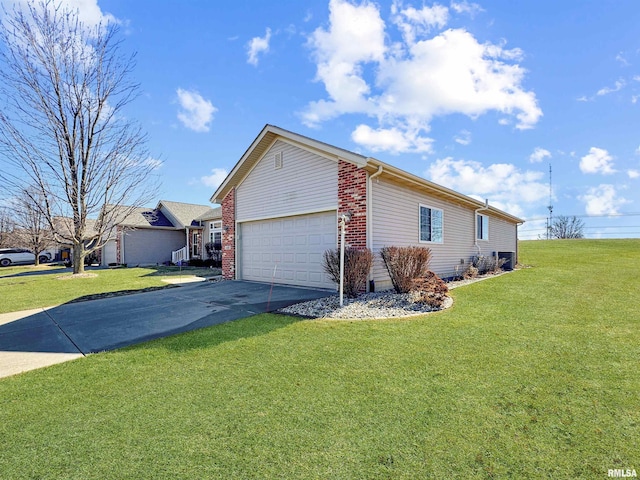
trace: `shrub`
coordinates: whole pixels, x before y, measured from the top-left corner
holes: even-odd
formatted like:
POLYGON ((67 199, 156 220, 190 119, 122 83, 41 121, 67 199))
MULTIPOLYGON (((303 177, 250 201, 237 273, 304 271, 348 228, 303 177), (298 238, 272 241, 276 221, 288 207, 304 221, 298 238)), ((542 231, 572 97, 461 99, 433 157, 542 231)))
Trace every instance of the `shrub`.
POLYGON ((203 267, 204 265, 204 260, 197 258, 191 258, 188 263, 189 266, 196 267, 203 267))
POLYGON ((503 258, 497 258, 494 256, 485 256, 481 255, 473 257, 470 267, 475 267, 477 270, 477 275, 483 275, 489 273, 498 273, 507 260, 503 258))
MULTIPOLYGON (((360 291, 364 291, 366 286, 366 281, 372 266, 373 260, 373 255, 369 249, 358 249, 351 247, 346 247, 344 254, 344 276, 343 291, 348 297, 355 298, 360 291)), ((340 282, 340 249, 325 251, 323 257, 323 267, 325 271, 338 286, 340 282)))
POLYGON ((398 293, 408 293, 411 289, 413 280, 424 276, 428 270, 431 256, 431 252, 429 248, 416 246, 402 247, 398 247, 391 246, 381 248, 380 254, 385 264, 395 290, 398 293))
POLYGON ((463 274, 463 278, 469 280, 467 279, 472 279, 477 277, 478 275, 478 268, 470 264, 463 274))
POLYGON ((442 308, 443 305, 448 296, 449 289, 445 282, 432 271, 428 271, 425 276, 413 280, 412 284, 411 297, 414 302, 424 303, 434 308, 442 308))

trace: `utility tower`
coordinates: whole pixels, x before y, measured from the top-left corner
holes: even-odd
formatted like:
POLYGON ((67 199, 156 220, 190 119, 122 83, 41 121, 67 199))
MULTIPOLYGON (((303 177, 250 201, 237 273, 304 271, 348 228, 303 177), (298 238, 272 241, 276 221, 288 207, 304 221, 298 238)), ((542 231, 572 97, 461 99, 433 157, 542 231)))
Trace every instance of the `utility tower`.
POLYGON ((552 199, 553 195, 552 184, 552 167, 550 162, 549 167, 549 206, 548 204, 549 216, 547 222, 547 239, 551 239, 552 237, 553 208, 552 199))

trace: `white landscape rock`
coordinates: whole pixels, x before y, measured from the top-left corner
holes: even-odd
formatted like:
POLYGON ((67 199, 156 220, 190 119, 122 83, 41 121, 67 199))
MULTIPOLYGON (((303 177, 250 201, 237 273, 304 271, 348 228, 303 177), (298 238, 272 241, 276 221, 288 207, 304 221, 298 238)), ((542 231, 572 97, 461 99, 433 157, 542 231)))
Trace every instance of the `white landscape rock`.
MULTIPOLYGON (((279 313, 290 314, 313 318, 354 319, 397 318, 429 313, 441 310, 422 303, 413 302, 409 294, 398 294, 391 292, 361 294, 356 299, 345 298, 343 308, 339 304, 339 297, 335 295, 297 304, 278 310, 279 313)), ((453 301, 449 296, 445 302, 444 309, 452 305, 453 301)))

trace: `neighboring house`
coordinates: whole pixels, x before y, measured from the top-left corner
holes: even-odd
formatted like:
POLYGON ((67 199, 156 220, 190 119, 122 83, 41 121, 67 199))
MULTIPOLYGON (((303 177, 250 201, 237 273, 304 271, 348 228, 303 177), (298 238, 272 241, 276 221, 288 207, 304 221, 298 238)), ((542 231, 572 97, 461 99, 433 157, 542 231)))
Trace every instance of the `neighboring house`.
POLYGON ((128 209, 129 213, 120 218, 112 236, 105 244, 102 250, 102 265, 118 264, 137 265, 148 265, 168 263, 173 261, 206 258, 205 241, 215 228, 214 223, 221 218, 220 209, 213 209, 209 206, 161 200, 154 209, 142 208, 128 209))
POLYGON ((222 205, 222 267, 224 277, 316 287, 333 287, 322 267, 323 251, 338 247, 338 218, 349 211, 353 217, 347 225, 346 244, 356 247, 368 247, 377 255, 370 279, 377 290, 392 288, 385 267, 377 254, 383 246, 422 245, 432 250, 431 269, 444 278, 465 270, 474 255, 494 255, 497 251, 514 262, 517 257, 517 227, 523 220, 479 201, 372 158, 353 153, 271 125, 266 125, 213 195, 211 201, 222 205))
POLYGON ((221 262, 222 256, 222 224, 221 207, 210 208, 203 214, 199 216, 196 220, 202 227, 201 238, 202 248, 202 258, 207 258, 207 253, 206 246, 209 242, 213 251, 212 258, 217 262, 221 262))
MULTIPOLYGON (((72 261, 73 255, 73 245, 64 240, 72 237, 73 219, 69 217, 56 217, 53 219, 55 235, 54 236, 55 241, 54 245, 47 249, 55 261, 61 261, 68 262, 72 261)), ((92 246, 98 238, 98 233, 96 230, 96 219, 87 219, 85 233, 86 237, 90 239, 85 242, 85 246, 92 246)), ((97 250, 90 257, 85 259, 91 263, 100 263, 101 250, 97 250)))

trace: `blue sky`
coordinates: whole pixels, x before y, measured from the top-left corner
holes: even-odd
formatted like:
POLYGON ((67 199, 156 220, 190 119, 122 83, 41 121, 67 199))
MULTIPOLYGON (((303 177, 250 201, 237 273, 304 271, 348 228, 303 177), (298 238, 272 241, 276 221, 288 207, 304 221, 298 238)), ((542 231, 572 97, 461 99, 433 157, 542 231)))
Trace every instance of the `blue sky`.
POLYGON ((149 134, 149 145, 155 158, 160 160, 161 199, 206 204, 216 187, 267 122, 381 160, 480 199, 528 220, 521 230, 522 239, 543 235, 549 200, 549 163, 553 169, 553 214, 584 215, 588 237, 640 236, 640 8, 637 0, 595 1, 457 1, 449 2, 332 0, 286 1, 195 1, 65 0, 79 7, 87 22, 106 17, 121 23, 125 51, 137 51, 137 66, 132 75, 140 82, 142 94, 128 110, 149 134))

